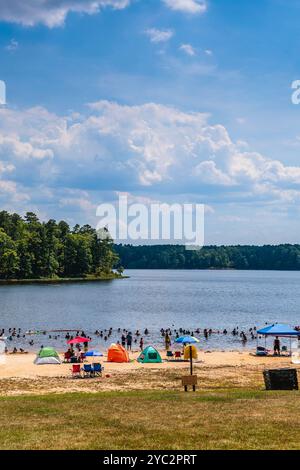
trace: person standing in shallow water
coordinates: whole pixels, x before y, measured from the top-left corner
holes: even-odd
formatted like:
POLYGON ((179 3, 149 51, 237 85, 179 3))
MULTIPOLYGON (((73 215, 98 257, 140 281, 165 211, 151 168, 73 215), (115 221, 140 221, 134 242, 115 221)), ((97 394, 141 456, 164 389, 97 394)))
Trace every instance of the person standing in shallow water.
POLYGON ((165 338, 165 345, 166 351, 168 351, 171 345, 171 341, 170 337, 168 333, 166 333, 165 338))
POLYGON ((247 338, 244 332, 242 331, 240 335, 241 339, 242 339, 242 343, 245 344, 247 342, 247 338))
POLYGON ((133 333, 129 332, 126 337, 127 346, 127 350, 131 350, 132 348, 132 334, 133 333))

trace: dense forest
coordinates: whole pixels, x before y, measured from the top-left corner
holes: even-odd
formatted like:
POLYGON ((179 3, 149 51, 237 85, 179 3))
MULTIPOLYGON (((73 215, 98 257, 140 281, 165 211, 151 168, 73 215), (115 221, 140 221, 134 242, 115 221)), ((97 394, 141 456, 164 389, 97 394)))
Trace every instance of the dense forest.
MULTIPOLYGON (((37 216, 29 211, 23 218, 17 214, 10 214, 5 211, 0 211, 0 279, 32 279, 55 278, 81 278, 89 276, 107 277, 113 275, 113 268, 119 266, 119 259, 113 248, 113 241, 108 237, 104 240, 98 239, 96 230, 87 224, 81 227, 77 224, 72 230, 64 220, 57 223, 54 219, 47 222, 40 222, 37 216)), ((117 271, 121 272, 120 266, 117 271)))
POLYGON ((145 246, 115 245, 109 236, 99 239, 96 230, 89 225, 77 226, 71 229, 65 221, 56 222, 52 219, 46 222, 41 222, 35 214, 30 212, 23 217, 17 214, 10 214, 5 211, 0 211, 0 279, 35 279, 78 278, 93 277, 106 278, 114 275, 115 270, 120 276, 124 268, 129 269, 221 269, 262 270, 300 270, 300 245, 256 246, 208 246, 196 251, 187 251, 184 246, 174 245, 149 245, 145 246))
POLYGON ((229 269, 252 270, 300 270, 300 245, 256 246, 208 246, 196 251, 187 251, 184 246, 168 245, 143 246, 121 245, 116 245, 115 250, 118 254, 124 267, 128 269, 229 269))

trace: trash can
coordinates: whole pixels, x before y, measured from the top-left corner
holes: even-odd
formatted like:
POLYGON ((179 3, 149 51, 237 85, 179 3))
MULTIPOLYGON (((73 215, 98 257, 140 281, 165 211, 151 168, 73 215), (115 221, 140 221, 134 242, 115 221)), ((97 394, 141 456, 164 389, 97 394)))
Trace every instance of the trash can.
POLYGON ((298 390, 298 386, 297 369, 270 369, 263 372, 266 390, 298 390))

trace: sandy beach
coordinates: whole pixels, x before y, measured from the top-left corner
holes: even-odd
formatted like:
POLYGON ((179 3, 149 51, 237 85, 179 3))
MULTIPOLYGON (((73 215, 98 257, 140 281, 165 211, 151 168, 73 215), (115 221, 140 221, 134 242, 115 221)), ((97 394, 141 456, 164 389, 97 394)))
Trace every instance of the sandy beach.
MULTIPOLYGON (((160 364, 141 364, 137 362, 138 352, 132 352, 130 356, 131 362, 120 364, 107 362, 106 356, 100 358, 105 370, 102 378, 80 380, 71 378, 71 364, 51 365, 42 365, 38 366, 34 364, 35 354, 9 354, 5 356, 5 363, 0 365, 0 395, 40 394, 47 393, 57 393, 82 391, 121 390, 159 389, 164 388, 181 389, 181 376, 189 372, 189 364, 185 362, 173 362, 165 361, 160 364)), ((263 387, 262 371, 266 368, 291 367, 291 357, 274 357, 258 358, 248 352, 230 351, 232 352, 217 351, 207 352, 199 351, 198 361, 194 361, 194 369, 199 378, 199 388, 216 388, 220 382, 225 383, 230 387, 245 386, 263 387)), ((161 355, 165 359, 165 352, 161 351, 161 355)), ((97 362, 95 357, 91 362, 97 362)))

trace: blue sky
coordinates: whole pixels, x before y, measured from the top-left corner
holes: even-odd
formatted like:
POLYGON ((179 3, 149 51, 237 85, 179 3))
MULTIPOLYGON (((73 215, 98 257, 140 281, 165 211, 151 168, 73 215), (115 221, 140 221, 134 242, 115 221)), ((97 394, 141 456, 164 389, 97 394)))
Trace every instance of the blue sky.
POLYGON ((0 78, 7 84, 7 106, 0 109, 0 202, 2 208, 23 213, 33 209, 43 218, 64 218, 72 224, 80 222, 96 223, 95 210, 102 201, 114 201, 120 192, 126 192, 133 201, 198 202, 206 204, 206 243, 299 243, 300 166, 299 162, 300 138, 299 122, 300 107, 291 103, 291 83, 300 77, 299 57, 300 7, 298 0, 257 0, 238 2, 234 0, 27 0, 0 0, 0 78))

